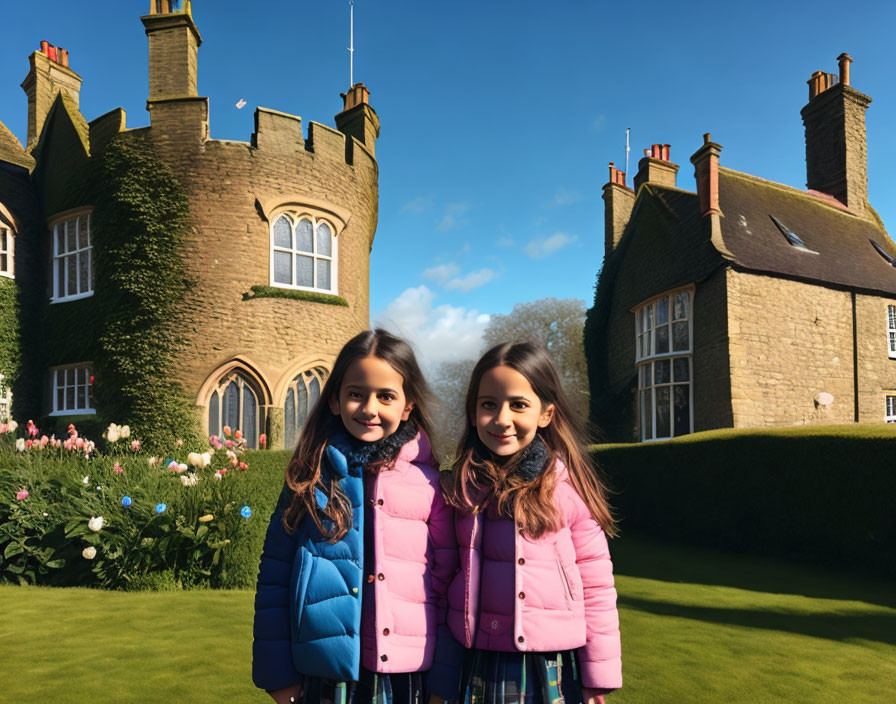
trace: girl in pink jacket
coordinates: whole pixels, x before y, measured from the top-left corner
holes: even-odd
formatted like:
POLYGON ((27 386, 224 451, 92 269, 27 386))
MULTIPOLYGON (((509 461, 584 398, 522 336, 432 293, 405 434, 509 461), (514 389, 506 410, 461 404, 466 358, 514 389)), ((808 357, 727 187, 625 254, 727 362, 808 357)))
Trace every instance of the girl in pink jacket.
POLYGON ((445 489, 448 502, 457 508, 456 529, 460 553, 460 571, 450 585, 448 624, 455 639, 469 649, 461 685, 461 701, 471 704, 571 704, 603 702, 603 695, 621 686, 621 652, 613 574, 606 536, 616 533, 604 492, 583 447, 581 425, 573 414, 547 350, 531 343, 504 344, 487 351, 474 369, 466 397, 467 430, 459 446, 459 456, 445 489))
POLYGON ((286 482, 266 535, 256 594, 253 653, 253 680, 280 704, 303 701, 309 704, 415 704, 425 697, 425 673, 434 664, 438 634, 451 641, 445 622, 447 586, 458 568, 453 513, 441 495, 437 468, 427 436, 429 391, 409 344, 382 330, 367 330, 349 341, 339 354, 318 401, 310 413, 286 473, 286 482))

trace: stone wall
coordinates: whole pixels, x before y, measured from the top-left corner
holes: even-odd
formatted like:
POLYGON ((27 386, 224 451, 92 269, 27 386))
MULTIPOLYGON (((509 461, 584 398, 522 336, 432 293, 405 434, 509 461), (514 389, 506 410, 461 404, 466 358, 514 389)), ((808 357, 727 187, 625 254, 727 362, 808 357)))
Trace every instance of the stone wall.
POLYGON ((896 296, 884 297, 861 294, 856 294, 856 307, 857 335, 859 422, 883 422, 885 415, 885 399, 887 395, 896 395, 896 359, 889 358, 887 327, 887 310, 889 305, 896 305, 896 296))

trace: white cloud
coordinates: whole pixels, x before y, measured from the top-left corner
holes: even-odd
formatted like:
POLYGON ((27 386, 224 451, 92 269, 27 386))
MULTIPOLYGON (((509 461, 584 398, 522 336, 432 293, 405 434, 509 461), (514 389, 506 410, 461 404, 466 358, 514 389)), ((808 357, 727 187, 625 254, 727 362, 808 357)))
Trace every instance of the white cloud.
POLYGON ((433 305, 436 295, 425 284, 415 288, 408 288, 374 317, 375 325, 381 326, 410 341, 414 346, 421 364, 429 374, 434 373, 442 361, 478 358, 481 351, 483 331, 490 319, 489 315, 470 309, 448 305, 433 305))
POLYGON ((419 196, 407 202, 402 206, 401 211, 404 212, 421 213, 428 208, 431 204, 432 199, 431 196, 419 196))
POLYGON ((452 229, 457 226, 457 222, 454 217, 454 216, 450 214, 446 214, 438 224, 437 226, 437 230, 444 231, 452 229))
POLYGON ((455 263, 449 263, 425 269, 422 273, 423 278, 434 281, 438 283, 443 284, 459 274, 460 269, 455 263))
POLYGON ((444 284, 444 287, 449 290, 459 290, 467 292, 485 284, 497 277, 497 273, 493 270, 488 268, 484 268, 461 277, 456 277, 451 279, 444 284))
POLYGON ((555 194, 553 199, 551 205, 555 207, 569 205, 577 202, 582 199, 582 193, 575 191, 571 191, 561 187, 555 194))
POLYGON ((513 247, 515 243, 513 239, 505 236, 498 239, 496 245, 500 247, 513 247))
POLYGON ((542 259, 573 242, 578 238, 574 235, 570 235, 562 232, 558 232, 546 238, 537 238, 530 241, 524 248, 524 252, 533 259, 542 259))

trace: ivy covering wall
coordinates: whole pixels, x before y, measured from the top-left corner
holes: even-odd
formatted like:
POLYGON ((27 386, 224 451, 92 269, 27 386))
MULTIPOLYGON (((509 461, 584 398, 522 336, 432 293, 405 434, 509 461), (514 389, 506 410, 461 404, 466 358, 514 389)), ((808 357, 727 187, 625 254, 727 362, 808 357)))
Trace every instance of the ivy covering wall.
POLYGON ((0 276, 0 374, 2 374, 7 385, 16 377, 20 359, 20 345, 18 331, 18 293, 15 280, 0 276))
POLYGON ((113 139, 100 158, 96 193, 91 223, 95 257, 95 295, 97 320, 94 394, 98 411, 109 421, 128 424, 137 429, 146 447, 170 447, 176 439, 190 441, 198 436, 198 420, 194 406, 172 374, 176 354, 182 349, 183 300, 194 283, 187 272, 184 245, 189 229, 189 201, 173 172, 155 154, 150 143, 141 136, 123 134, 113 139))

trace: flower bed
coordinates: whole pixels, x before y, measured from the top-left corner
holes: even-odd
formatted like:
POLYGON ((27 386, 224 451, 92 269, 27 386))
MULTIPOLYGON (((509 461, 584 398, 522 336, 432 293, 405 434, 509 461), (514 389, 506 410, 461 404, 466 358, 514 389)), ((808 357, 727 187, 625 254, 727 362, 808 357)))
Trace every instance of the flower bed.
POLYGON ((0 580, 18 583, 132 589, 253 586, 263 532, 282 483, 283 453, 244 453, 246 443, 238 430, 219 438, 212 436, 204 452, 191 452, 179 442, 166 456, 148 455, 127 426, 111 425, 98 443, 81 437, 72 425, 66 438, 45 437, 30 423, 20 435, 15 424, 0 424, 0 580), (260 473, 255 470, 256 459, 269 470, 260 473))

